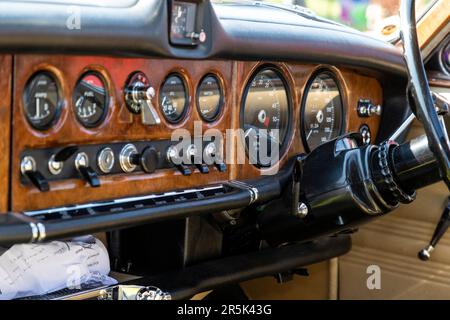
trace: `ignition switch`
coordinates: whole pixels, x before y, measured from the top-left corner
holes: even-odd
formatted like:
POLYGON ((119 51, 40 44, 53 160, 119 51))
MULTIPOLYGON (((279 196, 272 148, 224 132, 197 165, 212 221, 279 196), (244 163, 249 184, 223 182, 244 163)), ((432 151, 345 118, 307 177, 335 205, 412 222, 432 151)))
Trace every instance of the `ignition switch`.
POLYGON ((127 107, 129 111, 135 114, 141 114, 142 123, 146 125, 151 125, 160 124, 160 119, 151 101, 151 99, 155 96, 155 92, 154 88, 150 85, 150 81, 144 73, 140 72, 134 72, 129 78, 125 86, 124 93, 125 100, 127 107))

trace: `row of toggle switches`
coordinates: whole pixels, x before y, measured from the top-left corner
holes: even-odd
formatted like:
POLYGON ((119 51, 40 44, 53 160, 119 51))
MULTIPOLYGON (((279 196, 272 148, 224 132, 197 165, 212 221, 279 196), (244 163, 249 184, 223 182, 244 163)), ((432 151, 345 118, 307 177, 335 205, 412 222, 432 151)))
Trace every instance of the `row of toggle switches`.
POLYGON ((212 142, 207 143, 202 150, 194 144, 190 144, 185 150, 179 150, 178 145, 162 142, 149 143, 142 142, 138 143, 118 144, 107 146, 87 146, 83 147, 73 146, 68 146, 57 151, 53 150, 33 150, 23 156, 20 165, 23 183, 30 182, 41 191, 49 191, 49 180, 58 180, 74 178, 82 178, 93 187, 100 187, 99 175, 119 173, 131 173, 138 170, 147 173, 154 173, 156 170, 175 167, 182 175, 191 175, 193 165, 204 175, 210 172, 209 166, 213 165, 221 172, 226 172, 226 165, 218 158, 216 144, 212 142), (93 164, 89 160, 96 157, 97 162, 93 164), (119 157, 116 162, 116 153, 119 157), (49 158, 46 154, 52 154, 49 158), (43 166, 44 161, 47 165, 43 166))

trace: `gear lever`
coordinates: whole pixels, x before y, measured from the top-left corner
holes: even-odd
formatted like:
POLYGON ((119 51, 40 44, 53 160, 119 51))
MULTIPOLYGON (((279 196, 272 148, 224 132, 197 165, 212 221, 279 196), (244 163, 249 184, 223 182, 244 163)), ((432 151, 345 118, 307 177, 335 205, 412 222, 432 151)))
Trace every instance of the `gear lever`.
POLYGON ((419 251, 418 256, 422 261, 426 261, 430 259, 431 253, 435 248, 438 243, 442 237, 446 232, 450 225, 450 198, 449 196, 447 204, 442 214, 439 222, 435 230, 432 238, 428 246, 419 251))

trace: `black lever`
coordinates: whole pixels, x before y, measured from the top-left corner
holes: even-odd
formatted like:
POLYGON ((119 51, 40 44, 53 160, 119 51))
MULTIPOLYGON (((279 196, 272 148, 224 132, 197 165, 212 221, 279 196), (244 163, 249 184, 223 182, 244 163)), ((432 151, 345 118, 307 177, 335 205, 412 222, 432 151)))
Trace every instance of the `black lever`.
POLYGON ((59 162, 63 162, 67 160, 79 150, 78 146, 67 146, 56 153, 54 157, 54 161, 59 162))
POLYGON ((227 169, 226 164, 222 162, 217 163, 217 162, 213 165, 215 165, 219 172, 225 172, 227 169))
POLYGON ((89 160, 87 154, 83 152, 80 152, 76 157, 75 162, 75 166, 76 168, 82 176, 91 186, 92 187, 99 187, 100 185, 100 181, 96 172, 90 167, 89 166, 89 160))
POLYGON ((291 209, 294 216, 304 217, 305 211, 305 204, 301 202, 302 195, 301 194, 301 187, 300 183, 302 179, 303 173, 303 162, 306 154, 300 154, 295 160, 294 168, 292 178, 292 190, 291 209))
POLYGON ((293 174, 292 179, 293 183, 292 184, 292 211, 295 215, 296 214, 299 202, 300 202, 300 183, 303 172, 302 159, 298 156, 295 161, 293 174))
POLYGON ((447 205, 442 214, 439 222, 435 230, 432 238, 428 246, 419 251, 418 256, 420 260, 425 261, 429 260, 431 256, 431 253, 435 248, 438 243, 442 237, 446 232, 450 225, 450 196, 447 205))
POLYGON ((42 174, 38 171, 28 171, 24 173, 32 183, 42 192, 45 192, 50 190, 48 182, 42 174))
POLYGON ((87 166, 80 166, 78 169, 80 173, 87 182, 93 187, 99 187, 100 185, 100 181, 96 172, 91 168, 87 166))
POLYGON ((179 164, 174 166, 176 166, 176 167, 184 176, 191 175, 192 172, 191 169, 187 166, 183 164, 179 164))
POLYGON ((26 176, 31 182, 34 185, 42 192, 45 192, 50 190, 48 182, 44 176, 37 170, 37 167, 35 159, 31 156, 25 156, 22 160, 20 164, 20 169, 22 174, 26 176))
POLYGON ((166 157, 168 162, 174 165, 184 176, 191 175, 192 172, 189 167, 182 163, 181 159, 179 157, 179 151, 176 146, 171 146, 167 149, 166 153, 166 157))
POLYGON ((196 166, 200 173, 205 174, 209 173, 209 169, 207 165, 201 162, 202 158, 198 159, 198 149, 195 144, 191 144, 187 149, 186 152, 187 156, 190 161, 190 162, 196 166))

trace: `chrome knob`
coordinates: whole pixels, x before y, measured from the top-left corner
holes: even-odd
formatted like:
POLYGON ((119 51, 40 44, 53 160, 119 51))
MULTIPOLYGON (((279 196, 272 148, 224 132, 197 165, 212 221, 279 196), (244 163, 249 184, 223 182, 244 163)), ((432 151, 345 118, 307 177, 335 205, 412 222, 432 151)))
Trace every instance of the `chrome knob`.
POLYGON ((115 161, 115 157, 114 153, 112 149, 108 147, 107 147, 103 149, 102 149, 98 155, 97 158, 97 164, 99 168, 102 172, 106 174, 111 172, 113 168, 115 161))
POLYGON ((50 190, 48 182, 45 178, 37 169, 37 165, 35 159, 31 156, 25 156, 22 160, 20 164, 20 168, 22 175, 26 176, 31 182, 34 186, 35 185, 40 191, 45 192, 50 190))
POLYGON ((99 187, 100 185, 100 181, 97 174, 89 165, 89 159, 86 153, 82 152, 81 152, 79 153, 78 153, 75 159, 75 166, 76 168, 83 178, 83 179, 87 181, 91 187, 99 187))
POLYGON ((358 115, 361 117, 369 117, 375 115, 380 116, 382 113, 382 107, 383 106, 379 105, 372 104, 371 100, 367 99, 360 99, 358 102, 357 109, 358 115))
POLYGON ((180 158, 180 153, 177 147, 173 145, 167 149, 166 154, 166 159, 169 163, 174 165, 183 175, 189 175, 193 172, 184 164, 181 157, 180 158))
POLYGON ((218 159, 218 156, 216 144, 213 142, 209 142, 206 146, 204 150, 204 154, 205 158, 207 164, 214 164, 217 169, 221 172, 225 172, 227 170, 226 165, 221 159, 218 159))
POLYGON ((126 144, 122 149, 119 156, 119 161, 121 169, 126 173, 128 173, 132 172, 136 169, 137 165, 133 163, 133 156, 138 154, 138 151, 134 144, 126 144))
POLYGON ((189 145, 186 151, 186 155, 190 162, 194 164, 200 172, 204 174, 209 173, 209 169, 207 165, 203 163, 202 156, 198 153, 198 149, 195 144, 190 144, 192 145, 189 145))

